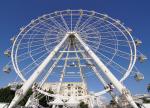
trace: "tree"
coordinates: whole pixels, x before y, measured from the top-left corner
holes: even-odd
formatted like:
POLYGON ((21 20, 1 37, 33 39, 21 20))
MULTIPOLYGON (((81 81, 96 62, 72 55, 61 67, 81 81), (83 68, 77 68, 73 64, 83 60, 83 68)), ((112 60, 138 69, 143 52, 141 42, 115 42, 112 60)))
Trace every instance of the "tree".
POLYGON ((150 100, 145 97, 143 99, 143 103, 150 103, 150 100))
MULTIPOLYGON (((15 95, 15 91, 12 91, 10 86, 8 86, 8 87, 0 89, 0 102, 9 103, 11 102, 15 95)), ((29 88, 29 90, 26 95, 23 99, 23 100, 20 101, 18 105, 23 106, 25 105, 29 98, 32 94, 33 93, 31 88, 30 90, 29 88)), ((49 105, 47 103, 46 96, 45 95, 41 95, 39 98, 39 104, 43 106, 44 107, 49 107, 49 105)), ((49 91, 45 91, 51 94, 54 94, 54 92, 50 90, 49 91)), ((19 85, 18 84, 17 89, 20 89, 21 85, 19 85)), ((51 100, 49 101, 53 100, 53 97, 52 97, 48 99, 51 100)))
POLYGON ((11 87, 8 87, 0 89, 0 102, 10 103, 13 98, 15 94, 16 93, 9 88, 11 87))
MULTIPOLYGON (((38 98, 40 98, 39 103, 41 105, 44 107, 49 107, 49 105, 47 103, 46 96, 42 95, 38 98)), ((49 92, 47 93, 54 94, 54 92, 50 90, 46 92, 49 92)), ((51 98, 48 99, 53 100, 52 96, 51 98)))
POLYGON ((80 108, 88 108, 88 104, 86 104, 83 102, 80 103, 80 108))
MULTIPOLYGON (((10 86, 8 86, 8 87, 0 89, 0 102, 9 103, 11 102, 15 95, 15 91, 12 91, 10 86)), ((29 90, 26 95, 22 101, 20 101, 19 105, 24 106, 26 103, 28 99, 32 93, 32 89, 29 89, 29 90)), ((18 89, 22 86, 18 86, 17 89, 18 89)))

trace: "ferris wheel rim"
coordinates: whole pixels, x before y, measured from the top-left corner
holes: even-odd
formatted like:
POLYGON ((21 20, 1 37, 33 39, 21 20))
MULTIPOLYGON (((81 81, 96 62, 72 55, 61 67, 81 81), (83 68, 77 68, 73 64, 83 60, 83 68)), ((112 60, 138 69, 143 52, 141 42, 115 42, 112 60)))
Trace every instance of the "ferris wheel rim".
MULTIPOLYGON (((124 28, 124 30, 126 30, 127 33, 129 34, 131 39, 132 39, 132 42, 134 47, 134 51, 133 52, 134 52, 134 56, 133 56, 134 57, 133 60, 131 60, 132 61, 132 63, 131 62, 129 68, 128 68, 128 72, 126 74, 125 77, 122 78, 120 81, 122 82, 123 81, 127 78, 130 73, 134 65, 135 65, 135 62, 136 62, 136 46, 132 36, 129 31, 127 31, 127 29, 125 28, 125 26, 122 25, 122 24, 118 23, 122 27, 124 28)), ((12 61, 14 68, 17 73, 19 75, 23 81, 26 81, 26 79, 22 77, 24 77, 20 71, 17 62, 14 62, 14 56, 13 53, 12 53, 11 58, 12 58, 12 61)), ((16 43, 17 39, 22 32, 22 31, 18 34, 16 39, 15 41, 12 48, 12 52, 14 52, 15 43, 16 43)), ((111 17, 107 16, 109 19, 113 20, 114 22, 117 21, 115 19, 111 18, 111 17)), ((29 23, 24 29, 26 29, 29 25, 31 25, 32 23, 29 23)), ((17 61, 16 53, 15 53, 15 60, 17 61)), ((95 13, 100 14, 104 16, 104 14, 98 13, 94 11, 95 13)), ((60 12, 63 12, 63 11, 68 11, 68 10, 63 10, 63 11, 60 11, 60 12)), ((47 15, 53 14, 55 12, 46 15, 47 15)), ((115 24, 116 28, 119 28, 115 24)), ((76 10, 71 10, 71 11, 76 11, 76 10)), ((82 10, 82 11, 87 11, 87 10, 82 10)), ((88 12, 93 12, 93 11, 88 11, 88 12)), ((56 11, 56 12, 59 12, 59 11, 56 11)), ((36 19, 36 20, 39 20, 39 19, 36 19)), ((124 34, 124 33, 122 32, 124 34)), ((78 11, 79 11, 79 10, 78 11)), ((119 29, 120 30, 120 29, 119 29)), ((131 57, 132 57, 132 56, 131 57)))

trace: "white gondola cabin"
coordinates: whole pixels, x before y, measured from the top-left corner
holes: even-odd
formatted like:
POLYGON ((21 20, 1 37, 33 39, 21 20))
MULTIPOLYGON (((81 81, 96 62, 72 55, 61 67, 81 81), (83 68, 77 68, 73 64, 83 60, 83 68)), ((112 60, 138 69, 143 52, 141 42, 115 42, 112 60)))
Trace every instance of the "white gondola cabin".
POLYGON ((6 73, 10 73, 11 72, 11 68, 7 65, 3 68, 3 71, 6 73))
POLYGON ((138 39, 136 39, 135 42, 136 46, 140 46, 142 43, 142 41, 138 39))
POLYGON ((10 39, 10 40, 13 44, 15 40, 16 39, 15 36, 10 39))
POLYGON ((11 55, 11 51, 7 49, 8 50, 4 51, 4 55, 6 55, 8 57, 12 56, 11 55))
POLYGON ((142 64, 146 59, 147 61, 147 57, 143 55, 140 55, 138 58, 138 59, 142 64))
POLYGON ((136 81, 140 81, 144 79, 144 75, 142 73, 138 72, 139 73, 136 73, 134 77, 136 81))
POLYGON ((132 29, 128 27, 127 29, 129 33, 130 32, 131 34, 132 30, 132 29))

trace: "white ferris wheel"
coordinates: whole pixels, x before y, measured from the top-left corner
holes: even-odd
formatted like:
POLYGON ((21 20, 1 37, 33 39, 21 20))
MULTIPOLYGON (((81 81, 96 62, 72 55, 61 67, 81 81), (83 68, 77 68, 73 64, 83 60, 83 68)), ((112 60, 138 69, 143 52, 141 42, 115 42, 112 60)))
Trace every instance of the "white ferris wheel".
MULTIPOLYGON (((57 101, 57 103, 64 104, 62 101, 64 99, 68 99, 68 104, 71 99, 75 102, 84 98, 89 98, 89 91, 91 86, 89 83, 93 79, 97 78, 96 87, 100 86, 99 91, 94 93, 95 96, 99 96, 108 93, 112 95, 110 84, 123 95, 124 95, 127 101, 135 108, 137 107, 131 96, 130 92, 127 89, 123 84, 124 80, 131 75, 135 76, 136 80, 141 80, 145 77, 138 71, 135 65, 137 58, 141 63, 147 58, 138 51, 136 47, 143 43, 138 39, 134 39, 131 34, 131 29, 126 27, 118 20, 112 18, 105 14, 101 14, 94 11, 80 10, 64 10, 62 11, 58 11, 48 14, 46 14, 36 19, 31 21, 27 26, 21 28, 19 34, 11 39, 13 43, 11 50, 6 50, 4 55, 10 56, 12 65, 15 71, 24 84, 17 92, 9 107, 11 108, 18 104, 19 102, 27 92, 35 83, 39 86, 36 89, 37 92, 45 95, 48 97, 54 97, 55 99, 51 104, 54 104, 54 101, 57 101), (79 82, 83 83, 85 89, 88 95, 75 97, 76 101, 68 96, 63 96, 59 94, 62 84, 67 81, 72 82, 79 82), (47 82, 58 82, 58 85, 56 94, 49 94, 40 88, 47 82)), ((10 72, 11 68, 9 66, 10 63, 4 67, 4 72, 10 72)))

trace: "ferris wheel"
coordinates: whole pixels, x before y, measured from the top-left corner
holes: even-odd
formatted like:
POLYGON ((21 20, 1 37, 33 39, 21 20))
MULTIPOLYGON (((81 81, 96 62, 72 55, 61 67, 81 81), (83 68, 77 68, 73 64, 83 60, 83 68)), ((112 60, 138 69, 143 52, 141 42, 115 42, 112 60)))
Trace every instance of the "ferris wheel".
MULTIPOLYGON (((79 82, 83 82, 85 88, 88 92, 89 86, 88 82, 92 77, 96 77, 103 86, 100 91, 95 93, 95 97, 96 96, 102 95, 108 92, 111 94, 110 89, 110 84, 114 86, 121 94, 126 94, 125 97, 134 108, 138 108, 137 107, 130 94, 126 88, 122 83, 130 75, 134 73, 137 80, 140 80, 144 78, 142 74, 138 72, 135 66, 136 60, 138 59, 142 62, 147 58, 138 51, 136 47, 143 43, 138 39, 134 39, 131 34, 131 29, 126 27, 118 20, 112 18, 105 14, 101 14, 94 11, 80 10, 65 10, 61 11, 57 11, 49 14, 46 14, 36 19, 31 21, 27 26, 21 28, 19 34, 11 39, 13 43, 12 50, 6 50, 5 53, 7 56, 11 56, 11 60, 13 67, 15 71, 23 82, 23 85, 18 93, 12 102, 9 107, 10 108, 17 104, 22 97, 31 88, 35 82, 41 87, 46 82, 52 81, 59 82, 57 92, 57 94, 51 95, 41 89, 37 89, 38 92, 48 96, 57 97, 57 101, 61 103, 59 98, 63 99, 70 98, 64 96, 58 95, 60 91, 63 82, 72 81, 79 82)), ((11 70, 7 65, 4 69, 5 72, 9 72, 11 70)), ((77 97, 78 99, 87 98, 90 96, 88 94, 85 96, 77 97)))

